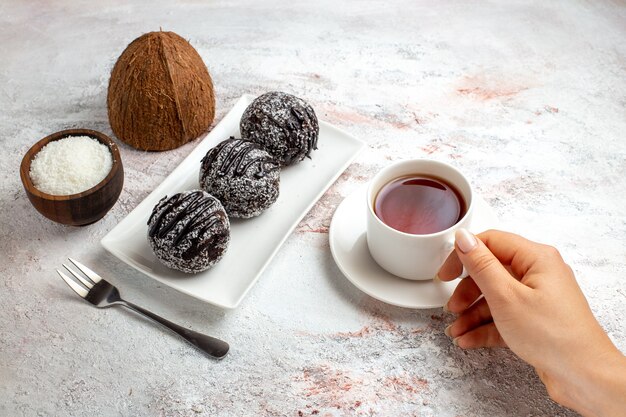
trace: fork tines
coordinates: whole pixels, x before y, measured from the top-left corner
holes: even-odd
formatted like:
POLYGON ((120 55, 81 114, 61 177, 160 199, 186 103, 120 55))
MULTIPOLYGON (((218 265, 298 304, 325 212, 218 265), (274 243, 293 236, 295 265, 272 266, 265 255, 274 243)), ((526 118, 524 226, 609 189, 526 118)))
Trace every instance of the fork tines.
POLYGON ((71 263, 88 278, 86 279, 65 264, 63 266, 76 280, 71 278, 60 270, 57 269, 57 272, 68 285, 74 291, 80 296, 84 298, 86 297, 90 289, 102 279, 100 276, 90 269, 79 262, 71 258, 68 258, 71 263))
POLYGON ((84 274, 92 281, 97 284, 102 278, 96 273, 84 265, 75 260, 71 258, 68 258, 71 263, 73 264, 84 274))

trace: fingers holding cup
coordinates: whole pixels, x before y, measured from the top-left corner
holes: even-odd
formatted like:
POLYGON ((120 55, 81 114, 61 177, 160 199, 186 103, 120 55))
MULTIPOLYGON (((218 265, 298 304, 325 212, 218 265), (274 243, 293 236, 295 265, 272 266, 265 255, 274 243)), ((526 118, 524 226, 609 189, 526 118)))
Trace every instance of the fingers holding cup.
POLYGON ((481 290, 471 277, 467 277, 462 279, 455 289, 452 295, 444 307, 446 311, 457 314, 461 314, 473 304, 482 294, 481 290))
POLYGON ((473 349, 487 347, 507 347, 507 345, 501 336, 498 330, 493 322, 490 322, 474 329, 460 336, 453 339, 453 343, 457 346, 463 349, 473 349))
POLYGON ((446 259, 437 274, 437 278, 442 281, 450 281, 455 279, 459 277, 463 272, 463 265, 460 260, 454 249, 446 259))
POLYGON ((484 298, 477 302, 461 314, 458 317, 451 325, 447 327, 445 333, 449 336, 453 338, 459 337, 485 324, 487 324, 493 321, 492 315, 488 305, 484 298))

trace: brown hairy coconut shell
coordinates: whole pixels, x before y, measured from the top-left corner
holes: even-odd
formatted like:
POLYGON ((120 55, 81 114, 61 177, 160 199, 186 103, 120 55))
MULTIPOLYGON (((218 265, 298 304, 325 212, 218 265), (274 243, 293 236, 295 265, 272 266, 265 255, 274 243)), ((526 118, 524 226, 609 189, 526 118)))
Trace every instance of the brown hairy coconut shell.
POLYGON ((215 100, 212 81, 204 62, 195 49, 184 39, 174 32, 149 32, 131 42, 120 56, 111 73, 107 100, 109 120, 114 133, 118 138, 131 146, 142 150, 159 151, 174 149, 198 137, 209 128, 215 116, 215 100))

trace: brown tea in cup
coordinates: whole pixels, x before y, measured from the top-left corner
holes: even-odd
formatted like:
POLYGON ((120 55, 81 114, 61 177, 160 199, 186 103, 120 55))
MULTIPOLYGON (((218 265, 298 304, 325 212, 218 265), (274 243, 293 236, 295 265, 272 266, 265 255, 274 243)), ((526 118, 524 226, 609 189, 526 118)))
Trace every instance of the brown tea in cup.
POLYGON ((443 179, 428 175, 420 174, 411 174, 394 179, 383 186, 376 196, 374 204, 374 211, 376 215, 382 222, 396 230, 410 234, 430 234, 440 232, 449 228, 461 220, 467 211, 467 205, 457 188, 443 179))

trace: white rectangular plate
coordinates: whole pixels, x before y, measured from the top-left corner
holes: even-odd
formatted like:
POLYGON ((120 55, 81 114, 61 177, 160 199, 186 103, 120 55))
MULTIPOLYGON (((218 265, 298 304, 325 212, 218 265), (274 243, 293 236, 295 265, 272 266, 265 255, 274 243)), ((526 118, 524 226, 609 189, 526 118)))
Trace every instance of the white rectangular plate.
POLYGON ((154 207, 161 198, 199 187, 198 179, 200 163, 207 151, 231 136, 240 137, 239 124, 242 113, 255 97, 244 94, 221 121, 196 147, 182 163, 145 199, 102 239, 101 243, 105 249, 124 262, 151 277, 181 292, 209 303, 226 308, 236 308, 294 228, 328 188, 348 166, 365 144, 330 124, 319 121, 320 130, 317 150, 312 152, 312 158, 281 170, 280 194, 276 202, 260 216, 250 219, 231 219, 231 240, 224 258, 211 269, 195 275, 186 274, 167 268, 157 260, 147 242, 147 221, 154 207))

